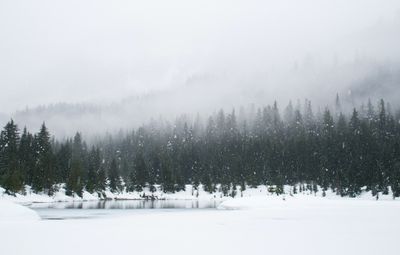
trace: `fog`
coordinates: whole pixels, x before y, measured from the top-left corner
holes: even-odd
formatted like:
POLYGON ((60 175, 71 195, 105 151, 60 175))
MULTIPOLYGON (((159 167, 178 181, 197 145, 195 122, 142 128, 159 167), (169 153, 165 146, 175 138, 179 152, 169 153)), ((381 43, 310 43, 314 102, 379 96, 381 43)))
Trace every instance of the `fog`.
POLYGON ((310 98, 317 105, 333 102, 337 92, 351 106, 369 98, 376 99, 383 97, 395 104, 400 95, 400 2, 396 0, 347 0, 219 1, 107 1, 12 1, 0 0, 0 120, 3 124, 11 115, 21 124, 36 129, 43 120, 57 135, 69 135, 77 130, 98 132, 130 127, 160 116, 171 118, 182 113, 207 113, 223 108, 268 104, 276 100, 283 106, 291 100, 310 98))

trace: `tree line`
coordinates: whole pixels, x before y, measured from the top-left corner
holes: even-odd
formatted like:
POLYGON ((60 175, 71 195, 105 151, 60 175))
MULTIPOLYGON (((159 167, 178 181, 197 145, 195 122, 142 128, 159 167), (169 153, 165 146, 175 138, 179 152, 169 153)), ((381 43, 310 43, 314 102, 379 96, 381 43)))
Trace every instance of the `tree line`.
POLYGON ((310 101, 306 100, 304 104, 290 104, 281 112, 276 104, 258 108, 240 109, 238 115, 234 109, 228 113, 221 110, 211 115, 204 121, 198 116, 193 119, 182 116, 172 123, 161 121, 153 121, 129 132, 116 135, 105 135, 88 145, 77 132, 74 137, 60 141, 52 138, 44 123, 38 133, 32 135, 25 127, 21 132, 13 120, 7 123, 0 135, 0 184, 8 193, 23 192, 25 184, 31 186, 34 191, 51 194, 60 186, 55 184, 64 183, 68 195, 77 194, 81 197, 83 190, 100 193, 108 188, 112 191, 141 191, 146 187, 155 192, 155 184, 159 184, 164 192, 174 192, 186 189, 184 184, 192 184, 196 189, 201 183, 206 191, 213 192, 218 188, 226 195, 235 195, 237 187, 243 189, 263 184, 274 186, 274 192, 281 193, 285 184, 297 187, 315 190, 320 186, 323 191, 331 189, 341 196, 357 196, 364 190, 371 190, 373 195, 388 194, 390 186, 394 197, 400 196, 400 114, 393 113, 391 107, 381 99, 376 107, 370 102, 348 113, 343 113, 338 96, 335 105, 315 113, 310 101))

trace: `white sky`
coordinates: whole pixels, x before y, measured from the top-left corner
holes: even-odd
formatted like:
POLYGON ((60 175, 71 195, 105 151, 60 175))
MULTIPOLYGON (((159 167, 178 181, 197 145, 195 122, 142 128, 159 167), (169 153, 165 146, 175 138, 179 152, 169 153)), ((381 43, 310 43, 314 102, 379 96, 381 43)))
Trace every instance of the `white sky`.
POLYGON ((18 0, 0 0, 0 112, 10 112, 29 106, 59 102, 100 102, 116 100, 133 94, 182 86, 190 78, 197 75, 212 74, 243 77, 256 73, 306 62, 310 58, 322 62, 345 61, 359 54, 378 61, 383 60, 398 61, 400 56, 399 44, 400 12, 400 0, 314 0, 246 1, 224 0, 180 1, 176 0, 162 1, 95 0, 91 1, 73 0, 65 1, 43 0, 30 1, 18 0))

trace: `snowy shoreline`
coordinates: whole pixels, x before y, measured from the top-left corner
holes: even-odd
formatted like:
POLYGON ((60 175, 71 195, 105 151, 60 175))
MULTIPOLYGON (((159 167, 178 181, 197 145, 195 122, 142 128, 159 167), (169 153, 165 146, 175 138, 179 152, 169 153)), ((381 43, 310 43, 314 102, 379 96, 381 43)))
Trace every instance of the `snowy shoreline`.
POLYGON ((185 191, 181 191, 173 193, 163 193, 158 185, 155 192, 150 192, 147 188, 140 192, 135 191, 131 192, 124 191, 116 193, 107 190, 101 193, 91 193, 84 191, 81 198, 75 194, 72 196, 66 196, 64 188, 61 188, 51 196, 44 193, 34 193, 28 185, 24 194, 15 193, 15 196, 6 194, 4 189, 0 187, 0 201, 4 200, 16 202, 20 204, 41 203, 74 202, 96 201, 119 200, 214 200, 221 201, 242 200, 245 198, 255 199, 256 198, 269 198, 265 200, 283 200, 307 197, 314 198, 319 198, 333 200, 361 200, 382 201, 400 201, 399 199, 394 199, 389 188, 389 194, 385 195, 379 193, 379 199, 377 200, 376 196, 372 196, 371 191, 364 191, 358 196, 353 198, 349 197, 342 197, 338 195, 331 190, 327 190, 324 194, 320 188, 316 193, 308 190, 293 194, 293 186, 284 186, 284 194, 278 195, 270 192, 269 186, 261 185, 256 188, 248 188, 243 191, 239 191, 237 195, 233 198, 229 196, 224 196, 222 192, 218 190, 213 193, 209 193, 203 190, 201 184, 196 191, 192 185, 186 185, 185 191))

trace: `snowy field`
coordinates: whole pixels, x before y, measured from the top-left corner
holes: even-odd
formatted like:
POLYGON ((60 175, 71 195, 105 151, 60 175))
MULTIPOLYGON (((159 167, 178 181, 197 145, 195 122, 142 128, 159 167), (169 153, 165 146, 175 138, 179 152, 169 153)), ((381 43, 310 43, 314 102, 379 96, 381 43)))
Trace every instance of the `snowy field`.
POLYGON ((184 254, 340 254, 397 254, 400 249, 398 241, 400 225, 400 203, 389 199, 376 201, 372 199, 346 199, 329 195, 325 197, 303 194, 291 196, 256 195, 261 190, 253 190, 254 195, 241 198, 228 199, 221 204, 218 209, 202 210, 134 210, 130 213, 112 217, 68 220, 40 220, 35 212, 5 199, 0 199, 0 244, 1 254, 17 255, 22 254, 184 254))

